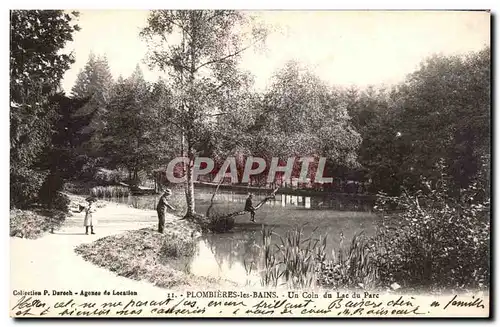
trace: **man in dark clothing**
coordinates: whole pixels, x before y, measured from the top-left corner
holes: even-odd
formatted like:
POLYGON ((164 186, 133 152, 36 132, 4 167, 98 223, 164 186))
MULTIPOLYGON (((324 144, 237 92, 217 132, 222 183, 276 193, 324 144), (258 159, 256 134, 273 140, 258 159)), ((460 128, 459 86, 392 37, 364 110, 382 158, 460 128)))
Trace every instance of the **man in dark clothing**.
POLYGON ((253 206, 252 200, 253 196, 254 195, 250 194, 249 195, 246 201, 244 211, 250 212, 251 214, 251 221, 254 222, 255 222, 255 209, 253 206))
POLYGON ((175 210, 175 208, 167 202, 167 199, 172 193, 170 189, 166 189, 162 196, 161 196, 157 206, 158 220, 159 218, 158 232, 163 234, 165 222, 165 212, 166 208, 170 208, 171 210, 175 210))

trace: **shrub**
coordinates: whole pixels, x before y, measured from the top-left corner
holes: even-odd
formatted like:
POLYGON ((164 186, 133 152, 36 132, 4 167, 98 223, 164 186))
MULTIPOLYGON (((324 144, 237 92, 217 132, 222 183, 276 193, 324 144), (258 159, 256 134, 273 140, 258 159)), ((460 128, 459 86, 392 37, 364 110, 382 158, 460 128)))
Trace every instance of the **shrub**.
POLYGON ((380 273, 380 281, 385 284, 396 282, 406 288, 416 290, 462 290, 483 288, 489 286, 489 261, 490 243, 489 199, 484 199, 484 191, 476 182, 466 189, 460 190, 459 196, 449 196, 448 177, 441 172, 441 178, 433 183, 422 178, 422 189, 412 195, 405 193, 397 197, 390 197, 380 194, 377 208, 387 214, 391 214, 385 208, 396 205, 402 213, 387 215, 375 240, 377 266, 380 273))
POLYGON ((324 287, 340 289, 358 288, 369 289, 373 289, 379 287, 378 272, 375 262, 373 242, 364 235, 363 231, 354 236, 347 249, 344 249, 342 238, 337 251, 333 251, 333 260, 323 260, 319 268, 318 280, 318 284, 324 287))
POLYGON ((88 195, 90 191, 91 188, 96 186, 96 182, 92 182, 70 181, 72 182, 67 182, 63 184, 63 186, 62 190, 69 193, 79 195, 88 195))
POLYGON ((39 192, 38 199, 39 202, 50 209, 61 210, 59 211, 67 212, 69 209, 69 198, 59 192, 64 188, 64 182, 60 175, 56 173, 52 173, 47 176, 39 192))
POLYGON ((189 256, 195 252, 194 242, 190 237, 190 226, 185 220, 177 222, 177 226, 168 226, 165 234, 161 234, 150 228, 129 231, 125 233, 104 237, 93 242, 79 245, 75 248, 75 252, 81 255, 84 259, 109 270, 119 275, 136 280, 146 280, 157 286, 169 289, 176 286, 194 284, 200 279, 205 286, 209 280, 205 278, 198 278, 186 272, 184 267, 189 260, 189 256), (171 228, 180 227, 175 231, 171 228))
POLYGON ((27 208, 37 201, 38 194, 47 175, 47 172, 41 172, 31 169, 26 169, 22 168, 15 171, 11 170, 10 177, 10 208, 27 208))
POLYGON ((64 221, 66 217, 65 213, 53 210, 42 210, 28 211, 16 209, 10 211, 10 236, 24 238, 35 239, 43 235, 43 233, 59 228, 64 221))
POLYGON ((58 192, 53 200, 51 205, 52 209, 58 210, 64 212, 69 212, 69 207, 71 202, 68 196, 65 195, 58 192))
POLYGON ((233 229, 235 225, 235 221, 234 217, 226 217, 217 213, 214 213, 210 215, 208 225, 207 227, 210 231, 218 233, 223 233, 233 229))

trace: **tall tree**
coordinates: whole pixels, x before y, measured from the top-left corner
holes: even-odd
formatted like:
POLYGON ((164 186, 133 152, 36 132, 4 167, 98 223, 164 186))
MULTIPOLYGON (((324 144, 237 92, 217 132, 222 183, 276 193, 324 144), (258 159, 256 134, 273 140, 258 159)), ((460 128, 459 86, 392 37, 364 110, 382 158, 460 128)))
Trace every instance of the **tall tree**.
POLYGON ((113 89, 111 98, 104 117, 108 123, 103 131, 102 150, 109 160, 108 165, 125 167, 129 172, 130 181, 138 181, 138 173, 143 170, 149 170, 156 167, 168 153, 168 137, 163 120, 169 120, 168 110, 170 98, 167 90, 162 82, 151 85, 144 80, 143 74, 138 65, 132 75, 126 80, 120 80, 113 89), (163 142, 160 142, 160 137, 164 137, 163 142), (162 110, 158 110, 159 106, 162 110))
POLYGON ((434 164, 441 158, 445 159, 449 169, 447 173, 455 179, 457 189, 466 188, 477 173, 482 160, 489 161, 490 117, 490 49, 486 48, 481 51, 462 56, 434 56, 423 62, 421 68, 411 75, 407 83, 401 87, 398 100, 402 105, 401 116, 400 120, 403 134, 407 137, 410 144, 412 154, 410 162, 415 171, 424 174, 433 168, 434 164))
MULTIPOLYGON (((253 139, 252 153, 268 158, 278 156, 285 161, 289 156, 306 157, 326 157, 328 166, 339 166, 353 168, 357 166, 357 151, 361 141, 360 135, 353 127, 346 107, 337 90, 330 87, 307 69, 295 62, 288 62, 284 67, 275 73, 272 84, 262 97, 252 131, 253 139)), ((293 174, 298 177, 300 169, 293 174)))
POLYGON ((351 118, 344 103, 336 90, 328 86, 316 76, 305 68, 294 62, 289 62, 284 68, 275 74, 273 83, 265 98, 266 112, 273 119, 265 119, 278 127, 274 130, 282 131, 276 135, 266 133, 288 143, 272 147, 272 149, 283 148, 286 152, 298 155, 319 155, 326 156, 333 161, 355 167, 357 163, 357 150, 361 141, 360 136, 351 124, 351 118))
POLYGON ((141 34, 153 47, 149 57, 150 64, 171 74, 177 110, 173 123, 181 130, 185 147, 185 155, 188 159, 186 170, 186 197, 187 207, 186 218, 194 215, 195 211, 193 174, 194 159, 198 152, 203 150, 207 128, 211 122, 210 117, 216 114, 220 114, 217 99, 231 99, 231 90, 239 88, 241 84, 241 74, 238 73, 237 64, 241 54, 265 37, 264 29, 251 27, 249 16, 241 12, 220 10, 186 10, 177 11, 160 10, 152 11, 148 19, 148 24, 141 34))
POLYGON ((97 56, 91 53, 85 66, 79 73, 71 92, 72 97, 76 99, 88 99, 87 103, 75 114, 85 116, 94 112, 91 124, 86 128, 85 133, 91 137, 89 142, 86 146, 86 150, 91 157, 97 158, 105 155, 97 151, 100 147, 103 129, 107 123, 105 119, 106 109, 111 97, 111 93, 114 82, 106 56, 97 56))
POLYGON ((55 109, 56 117, 52 126, 53 134, 52 133, 51 143, 40 157, 40 167, 48 171, 49 173, 41 188, 39 195, 39 201, 51 207, 58 195, 57 193, 62 187, 64 181, 73 178, 78 177, 82 169, 82 162, 79 155, 79 148, 83 143, 88 141, 89 135, 81 131, 89 125, 93 116, 93 113, 75 116, 75 113, 83 107, 89 99, 75 99, 67 97, 62 92, 52 97, 51 100, 55 105, 55 109))
POLYGON ((94 98, 96 102, 102 105, 106 103, 109 99, 111 89, 113 84, 113 80, 109 65, 106 56, 98 57, 91 53, 85 66, 79 73, 71 92, 73 97, 78 98, 83 98, 90 97, 94 98))
MULTIPOLYGON (((355 101, 353 113, 357 118, 363 138, 363 142, 360 152, 361 163, 369 171, 375 189, 397 194, 401 191, 401 185, 410 190, 417 184, 421 176, 436 180, 440 177, 435 168, 436 163, 445 160, 447 175, 454 177, 450 185, 457 194, 461 188, 466 188, 480 173, 481 169, 489 165, 490 111, 490 49, 486 48, 481 51, 459 56, 433 56, 422 62, 421 67, 409 76, 405 81, 383 96, 378 93, 364 94, 355 101)), ((483 171, 482 176, 489 175, 483 171)))
POLYGON ((72 23, 78 15, 77 11, 70 14, 60 10, 12 10, 11 15, 10 40, 10 95, 11 99, 10 112, 10 165, 11 205, 18 206, 26 205, 34 200, 47 171, 37 166, 40 155, 50 144, 52 125, 56 116, 51 98, 60 88, 60 82, 65 72, 74 61, 72 56, 61 52, 68 41, 72 41, 74 32, 79 30, 78 26, 72 23))

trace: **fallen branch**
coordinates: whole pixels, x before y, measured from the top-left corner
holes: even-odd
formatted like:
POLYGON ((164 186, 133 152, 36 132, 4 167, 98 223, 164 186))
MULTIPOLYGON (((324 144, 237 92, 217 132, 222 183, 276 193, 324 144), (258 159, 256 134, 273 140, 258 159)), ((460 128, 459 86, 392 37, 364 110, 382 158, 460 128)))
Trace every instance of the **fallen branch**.
POLYGON ((206 213, 206 217, 209 217, 210 215, 210 211, 212 208, 214 204, 214 199, 218 191, 220 186, 224 180, 224 178, 221 178, 217 185, 217 186, 211 198, 211 201, 209 207, 207 209, 206 213))
MULTIPOLYGON (((266 197, 255 206, 255 211, 259 209, 268 201, 272 199, 275 199, 276 191, 277 193, 278 189, 277 187, 270 195, 266 197)), ((242 210, 243 211, 238 211, 223 215, 224 216, 217 217, 218 220, 230 219, 231 218, 248 213, 248 211, 242 210)), ((211 218, 208 215, 208 210, 207 212, 207 217, 211 218)))
MULTIPOLYGON (((215 232, 225 232, 232 229, 234 226, 234 217, 241 215, 244 215, 248 211, 243 210, 221 215, 213 214, 212 209, 214 205, 214 200, 223 181, 222 178, 218 183, 218 184, 212 195, 210 204, 206 211, 206 215, 195 214, 191 217, 184 217, 187 219, 192 221, 196 223, 204 230, 215 232)), ((258 210, 268 201, 275 198, 276 192, 278 191, 278 187, 271 192, 270 196, 267 196, 255 206, 254 210, 258 210)))

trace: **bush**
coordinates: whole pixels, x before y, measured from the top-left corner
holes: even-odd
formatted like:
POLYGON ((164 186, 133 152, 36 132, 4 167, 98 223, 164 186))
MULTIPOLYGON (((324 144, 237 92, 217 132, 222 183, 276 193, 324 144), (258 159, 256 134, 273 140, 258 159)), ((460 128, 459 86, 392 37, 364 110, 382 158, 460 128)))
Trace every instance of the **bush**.
POLYGON ((64 212, 52 210, 44 210, 26 211, 17 209, 10 211, 10 236, 31 239, 35 239, 43 235, 43 233, 59 228, 64 221, 66 216, 64 212))
POLYGON ((57 193, 52 203, 52 209, 58 210, 64 212, 69 212, 69 207, 71 202, 68 196, 65 195, 60 193, 57 193))
POLYGON ((50 209, 54 209, 59 210, 66 212, 68 211, 69 202, 70 202, 68 198, 60 193, 64 185, 64 181, 58 173, 52 173, 47 175, 38 195, 38 202, 46 207, 50 209))
POLYGON ((11 170, 10 177, 10 208, 27 208, 37 201, 38 194, 47 175, 47 172, 40 172, 35 170, 22 168, 15 171, 11 170))
POLYGON ((96 186, 97 183, 92 181, 90 182, 74 181, 70 181, 72 182, 68 182, 64 183, 62 190, 69 193, 77 195, 87 195, 90 193, 90 189, 96 186))
POLYGON ((233 229, 235 225, 235 221, 234 217, 226 217, 217 213, 214 213, 210 215, 207 227, 210 231, 218 233, 223 233, 229 231, 233 229))
POLYGON ((191 237, 191 225, 185 221, 177 221, 175 225, 167 224, 165 234, 161 234, 150 228, 129 231, 125 233, 105 237, 90 243, 82 244, 75 248, 75 252, 81 255, 84 259, 109 270, 121 276, 136 280, 146 280, 157 286, 169 289, 181 285, 191 285, 199 280, 205 283, 209 279, 193 276, 187 272, 185 266, 190 261, 189 257, 195 253, 195 242, 191 237))
POLYGON ((441 172, 441 178, 435 183, 422 179, 422 190, 413 195, 406 194, 396 197, 390 197, 380 194, 377 208, 387 214, 386 207, 396 205, 402 212, 385 218, 378 235, 374 241, 377 249, 376 258, 381 282, 387 285, 395 281, 407 289, 420 290, 461 290, 485 288, 489 286, 490 232, 489 214, 490 210, 489 199, 482 201, 484 191, 476 182, 467 189, 461 190, 458 197, 449 196, 448 177, 441 172))

